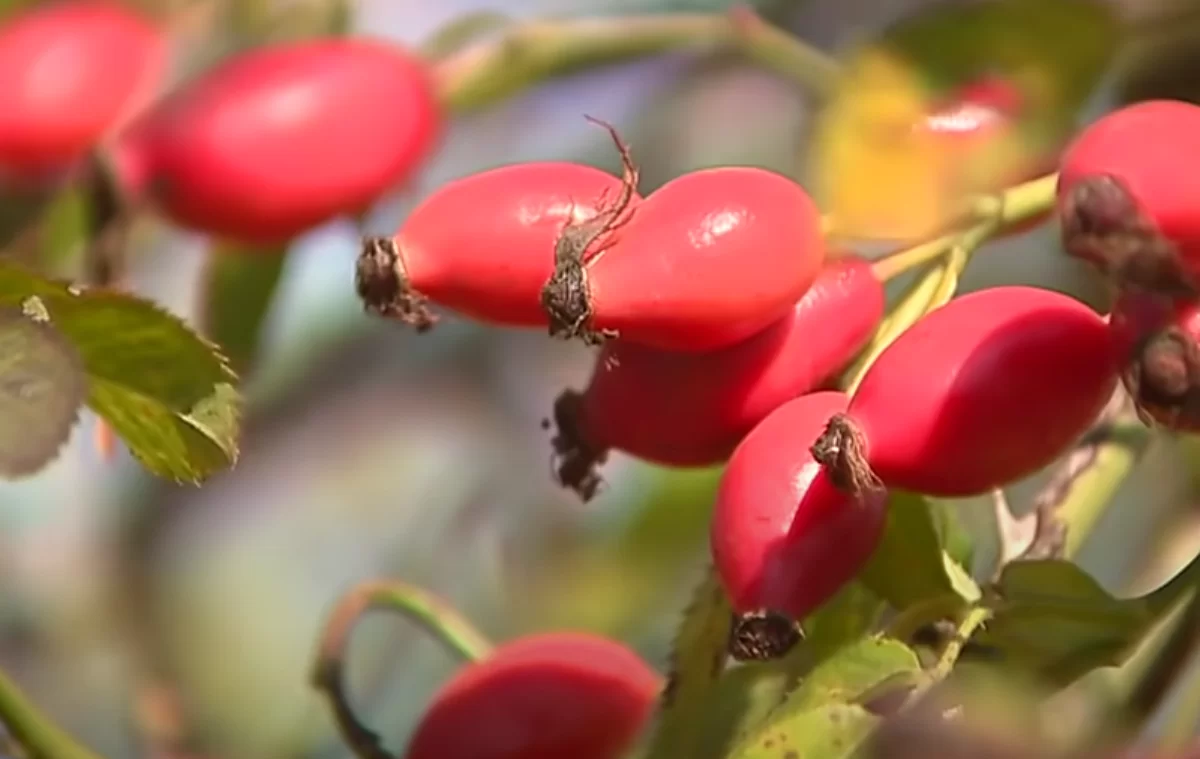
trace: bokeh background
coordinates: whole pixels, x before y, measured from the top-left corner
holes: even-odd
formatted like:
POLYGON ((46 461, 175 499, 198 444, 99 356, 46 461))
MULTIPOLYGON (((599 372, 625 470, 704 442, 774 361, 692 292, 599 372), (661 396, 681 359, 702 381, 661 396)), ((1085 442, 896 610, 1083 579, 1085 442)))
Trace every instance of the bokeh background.
MULTIPOLYGON (((587 381, 590 352, 531 333, 484 328, 452 319, 423 337, 363 315, 351 284, 359 234, 390 232, 419 198, 450 178, 522 159, 573 159, 617 169, 606 135, 581 119, 585 113, 614 122, 643 164, 644 192, 685 171, 715 164, 754 164, 802 177, 812 106, 796 88, 729 56, 669 55, 563 78, 453 123, 439 153, 418 178, 380 203, 358 227, 347 219, 316 230, 291 245, 282 282, 267 319, 260 364, 247 390, 252 405, 240 464, 201 489, 174 487, 149 477, 123 451, 111 463, 97 455, 93 419, 85 416, 57 463, 27 481, 0 484, 0 665, 69 730, 107 757, 151 756, 156 730, 169 730, 193 756, 332 757, 345 755, 322 701, 307 683, 317 633, 334 600, 354 582, 385 575, 400 578, 443 594, 496 640, 547 627, 586 628, 622 638, 660 666, 686 595, 706 559, 707 518, 717 471, 668 472, 614 456, 604 471, 609 490, 586 507, 551 482, 547 433, 539 426, 558 390, 587 381)), ((1108 588, 1121 594, 1151 587, 1194 554, 1200 541, 1192 446, 1163 436, 1154 446, 1086 546, 1079 561, 1108 588)), ((350 679, 361 711, 399 749, 431 693, 455 666, 437 646, 393 618, 367 619, 356 636, 350 679)), ((463 14, 492 10, 517 20, 544 16, 725 9, 724 0, 361 0, 353 7, 352 30, 418 46, 463 14)), ((1090 272, 1061 255, 1053 226, 988 246, 971 264, 963 289, 1006 283, 1034 283, 1070 292, 1104 309, 1106 294, 1090 272)), ((819 48, 835 53, 932 2, 928 0, 758 0, 756 9, 819 48)), ((208 240, 148 221, 138 229, 131 285, 184 317, 195 317, 208 240)), ((1124 98, 1186 93, 1200 65, 1170 51, 1200 49, 1200 25, 1145 32, 1147 61, 1124 57, 1077 118, 1086 122, 1124 98)), ((236 31, 318 0, 231 2, 177 2, 177 76, 185 77, 232 46, 236 31)), ((959 505, 961 520, 979 541, 978 560, 986 567, 997 540, 985 498, 959 505)), ((1152 15, 1161 3, 1133 0, 1116 5, 1125 17, 1152 15)), ((1040 477, 1009 492, 1014 509, 1027 509, 1040 477)), ((1079 687, 1102 693, 1114 675, 1100 672, 1079 687)))

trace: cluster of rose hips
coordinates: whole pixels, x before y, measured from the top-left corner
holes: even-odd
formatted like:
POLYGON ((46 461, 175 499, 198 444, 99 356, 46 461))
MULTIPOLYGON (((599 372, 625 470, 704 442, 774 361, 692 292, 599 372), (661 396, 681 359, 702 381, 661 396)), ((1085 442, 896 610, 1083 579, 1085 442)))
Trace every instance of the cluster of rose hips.
MULTIPOLYGON (((881 539, 890 488, 952 498, 981 493, 1033 473, 1052 462, 1093 423, 1121 377, 1147 416, 1176 427, 1200 428, 1200 316, 1199 182, 1178 161, 1200 141, 1200 108, 1161 101, 1126 108, 1089 127, 1068 151, 1062 165, 1059 204, 1066 251, 1096 263, 1121 292, 1110 319, 1055 291, 1002 286, 960 297, 927 315, 879 355, 850 396, 831 383, 870 339, 885 313, 882 281, 868 261, 825 247, 819 210, 802 187, 777 173, 750 167, 721 167, 684 174, 642 198, 633 159, 614 133, 626 169, 621 177, 574 162, 534 162, 490 170, 445 185, 425 199, 392 237, 366 239, 355 279, 368 309, 425 328, 435 322, 431 302, 492 325, 545 328, 551 335, 601 346, 588 387, 562 393, 553 408, 558 478, 587 500, 598 491, 597 467, 613 449, 668 466, 726 465, 712 523, 712 557, 737 614, 731 651, 743 657, 775 657, 796 638, 796 625, 858 572, 881 539)), ((163 30, 114 2, 66 0, 12 16, 0 30, 0 177, 7 187, 34 188, 87 168, 100 168, 118 197, 151 206, 182 226, 254 244, 282 242, 336 216, 359 212, 410 175, 433 150, 443 120, 426 63, 394 45, 363 39, 323 39, 274 45, 238 54, 159 99, 168 58, 163 30), (46 87, 48 60, 60 69, 46 87)), ((618 643, 560 632, 516 641, 463 670, 438 695, 412 740, 408 757, 612 757, 624 750, 643 727, 662 684, 657 674, 618 643)), ((926 127, 970 137, 980 109, 957 107, 926 127)))

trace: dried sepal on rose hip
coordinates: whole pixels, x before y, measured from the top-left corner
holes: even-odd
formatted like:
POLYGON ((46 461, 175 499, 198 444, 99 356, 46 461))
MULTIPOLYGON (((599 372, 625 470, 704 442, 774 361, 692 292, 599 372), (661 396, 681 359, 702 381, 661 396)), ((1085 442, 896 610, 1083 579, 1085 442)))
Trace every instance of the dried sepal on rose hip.
POLYGON ((404 755, 405 759, 548 759, 552 757, 571 757, 575 759, 617 759, 634 743, 652 713, 661 689, 661 677, 630 649, 614 641, 587 633, 558 632, 529 635, 501 645, 482 661, 467 665, 438 691, 417 726, 404 755))
POLYGON ((6 17, 0 27, 0 180, 7 184, 38 186, 72 170, 88 152, 118 129, 158 92, 166 66, 166 34, 150 20, 119 3, 100 0, 63 0, 26 9, 6 17))
MULTIPOLYGON (((556 269, 544 288, 542 301, 549 318, 551 335, 596 344, 613 337, 659 349, 685 352, 714 350, 744 340, 785 315, 813 282, 826 256, 819 211, 804 189, 788 178, 765 169, 729 166, 695 171, 673 179, 633 207, 620 197, 602 218, 568 226, 555 246, 556 269)), ((627 166, 631 165, 627 149, 622 148, 627 166)))
POLYGON ((873 491, 858 499, 835 486, 826 470, 807 449, 833 416, 846 410, 849 399, 841 392, 823 391, 796 398, 779 407, 750 432, 734 452, 722 476, 715 503, 710 540, 714 562, 735 611, 729 651, 737 659, 771 659, 784 655, 801 637, 799 622, 831 598, 864 567, 881 539, 886 521, 886 492, 873 491))
POLYGON ((1200 304, 1189 301, 1165 306, 1161 301, 1133 293, 1125 293, 1117 300, 1110 318, 1110 327, 1118 344, 1129 347, 1122 380, 1142 420, 1149 425, 1160 425, 1173 431, 1200 432, 1200 304))
POLYGON ((1200 292, 1200 196, 1200 178, 1181 165, 1181 157, 1200 150, 1200 107, 1180 101, 1156 100, 1126 106, 1107 115, 1087 127, 1068 148, 1062 157, 1057 197, 1064 249, 1071 255, 1090 262, 1122 288, 1131 288, 1174 297, 1188 297, 1200 292))
POLYGON ((108 158, 120 196, 148 203, 177 224, 205 233, 255 245, 281 243, 341 215, 358 213, 409 178, 422 164, 435 145, 441 129, 442 116, 425 63, 396 44, 363 38, 300 40, 258 48, 231 57, 163 99, 122 133, 108 158))
POLYGON ((1005 286, 977 291, 955 299, 924 317, 892 343, 867 371, 845 413, 836 415, 811 449, 839 487, 851 493, 870 493, 881 485, 941 497, 973 496, 1032 474, 1053 462, 1096 421, 1115 387, 1124 351, 1112 338, 1107 320, 1079 301, 1064 294, 1033 287, 1005 286))
POLYGON ((702 353, 665 351, 617 339, 607 343, 597 357, 588 386, 582 391, 566 390, 554 405, 556 474, 559 482, 589 500, 601 482, 596 469, 614 449, 656 464, 681 467, 709 466, 726 460, 736 445, 755 425, 785 401, 814 390, 841 370, 865 346, 882 318, 885 300, 883 286, 866 260, 848 254, 826 264, 811 287, 787 315, 754 336, 729 347, 702 353))
POLYGON ((638 201, 631 164, 622 178, 584 164, 549 161, 515 164, 475 173, 440 186, 415 207, 392 237, 365 237, 357 266, 356 287, 367 311, 425 328, 436 319, 429 305, 441 306, 485 323, 516 327, 544 327, 548 320, 541 304, 542 287, 555 270, 554 248, 566 226, 605 222, 614 201, 622 198, 628 207, 638 201))

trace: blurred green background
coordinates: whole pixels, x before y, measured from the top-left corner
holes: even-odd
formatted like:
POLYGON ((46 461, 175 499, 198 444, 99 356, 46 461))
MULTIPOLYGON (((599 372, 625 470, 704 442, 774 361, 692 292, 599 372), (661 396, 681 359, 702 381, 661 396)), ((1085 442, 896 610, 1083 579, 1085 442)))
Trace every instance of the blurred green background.
MULTIPOLYGON (((716 471, 671 473, 614 456, 604 471, 609 490, 586 507, 552 484, 544 418, 558 390, 586 382, 589 352, 530 333, 489 329, 451 319, 423 337, 362 315, 351 282, 360 229, 343 220, 314 231, 291 245, 279 291, 268 312, 260 364, 248 388, 251 409, 240 465, 199 489, 170 487, 146 474, 123 452, 114 463, 102 461, 93 446, 94 418, 85 417, 58 461, 34 479, 0 485, 0 662, 36 701, 94 749, 110 757, 149 756, 148 728, 176 732, 190 756, 317 757, 345 755, 324 707, 306 683, 318 630, 333 601, 356 580, 395 576, 443 594, 497 640, 546 627, 587 628, 627 640, 657 666, 663 663, 671 630, 707 553, 707 518, 716 471)), ((671 55, 560 79, 452 124, 439 155, 416 180, 379 204, 362 223, 366 233, 389 233, 421 196, 451 178, 501 164, 530 159, 574 159, 616 169, 606 136, 580 118, 585 113, 611 121, 623 132, 643 166, 644 192, 689 169, 725 163, 755 164, 799 176, 814 107, 792 86, 731 57, 671 55)), ((1083 551, 1079 561, 1108 588, 1122 594, 1152 586, 1194 554, 1200 541, 1190 444, 1164 437, 1157 442, 1083 551)), ((356 637, 350 677, 361 710, 392 747, 400 748, 430 694, 454 666, 436 646, 395 620, 370 618, 356 637)), ((726 9, 723 0, 361 0, 353 10, 352 30, 420 46, 447 23, 474 11, 497 11, 518 20, 539 16, 726 9)), ((1143 24, 1135 51, 1119 61, 1076 118, 1086 122, 1122 98, 1188 94, 1200 61, 1181 52, 1200 45, 1186 24, 1143 24)), ((1072 293, 1104 309, 1106 293, 1090 272, 1061 255, 1052 225, 987 247, 970 266, 963 289, 1028 282, 1072 293)), ((831 54, 932 3, 925 0, 759 0, 758 10, 831 54)), ((196 317, 207 240, 148 221, 137 234, 132 286, 187 318, 196 317)), ((305 17, 291 2, 222 5, 180 0, 171 4, 179 35, 178 74, 182 77, 239 44, 235 31, 287 30, 271 19, 305 17)), ((990 505, 982 498, 955 507, 978 542, 976 560, 985 567, 996 550, 990 505)), ((1032 478, 1009 492, 1014 508, 1026 509, 1043 478, 1032 478)), ((1155 15, 1162 3, 1128 0, 1116 9, 1127 18, 1155 15)))

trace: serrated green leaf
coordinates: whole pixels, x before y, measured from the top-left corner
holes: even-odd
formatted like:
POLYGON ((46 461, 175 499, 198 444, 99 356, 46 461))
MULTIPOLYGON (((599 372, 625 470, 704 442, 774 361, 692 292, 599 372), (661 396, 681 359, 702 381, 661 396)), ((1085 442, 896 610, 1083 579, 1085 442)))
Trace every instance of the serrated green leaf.
POLYGON ((39 311, 30 316, 15 307, 0 308, 0 476, 12 479, 33 475, 54 460, 69 437, 87 393, 87 383, 80 357, 72 344, 51 325, 41 320, 39 311))
POLYGON ((692 755, 699 750, 699 731, 695 728, 708 706, 710 692, 724 670, 728 655, 728 642, 733 611, 717 572, 711 566, 694 594, 693 600, 677 629, 672 649, 670 670, 657 725, 649 745, 648 756, 657 759, 692 755))
POLYGON ((819 661, 832 652, 870 632, 878 622, 884 607, 882 599, 857 580, 843 587, 835 596, 803 620, 805 638, 797 648, 805 649, 804 654, 813 661, 819 661))
POLYGON ((57 330, 73 344, 82 360, 90 385, 88 406, 108 421, 134 454, 152 473, 179 481, 196 483, 231 464, 237 459, 240 399, 234 385, 236 377, 219 351, 174 316, 150 302, 125 293, 83 290, 38 276, 12 264, 0 263, 0 306, 35 305, 57 330))
POLYGON ((921 603, 953 595, 961 597, 965 603, 979 598, 979 590, 967 572, 945 552, 928 501, 920 495, 901 491, 892 491, 889 497, 888 522, 881 542, 861 576, 863 584, 898 610, 903 610, 921 603))
POLYGON ((788 673, 774 663, 748 662, 726 672, 711 693, 703 719, 696 722, 694 726, 700 733, 697 737, 693 759, 723 759, 733 745, 742 740, 770 714, 782 700, 787 690, 789 679, 788 673))
POLYGON ((1116 599, 1078 566, 1063 560, 1015 561, 1006 566, 995 587, 989 589, 988 604, 994 611, 993 617, 976 637, 976 643, 995 649, 1004 664, 1031 671, 1059 684, 1067 684, 1094 668, 1119 664, 1157 619, 1153 609, 1144 599, 1116 599))
POLYGON ((286 246, 264 250, 250 249, 228 243, 214 246, 209 252, 202 284, 201 331, 213 342, 219 346, 237 372, 244 376, 252 367, 258 351, 263 324, 268 313, 286 264, 286 246))
POLYGON ((890 683, 915 683, 921 675, 920 663, 915 653, 899 641, 873 635, 850 643, 824 659, 752 735, 739 745, 731 755, 735 759, 783 759, 790 756, 838 757, 851 756, 877 723, 877 718, 859 704, 866 696, 877 695, 881 687, 890 683))

